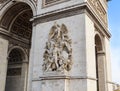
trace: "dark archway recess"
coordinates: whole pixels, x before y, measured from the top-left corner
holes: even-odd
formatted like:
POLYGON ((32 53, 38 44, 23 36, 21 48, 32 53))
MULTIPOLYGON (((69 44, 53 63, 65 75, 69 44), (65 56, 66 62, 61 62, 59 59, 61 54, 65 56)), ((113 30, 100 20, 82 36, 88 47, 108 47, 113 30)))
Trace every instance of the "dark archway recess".
POLYGON ((29 61, 27 57, 29 57, 29 55, 32 33, 32 22, 29 20, 33 17, 33 13, 31 7, 25 3, 19 2, 15 2, 14 5, 13 5, 10 7, 9 8, 2 18, 2 20, 0 22, 0 26, 6 30, 7 37, 11 46, 13 47, 9 47, 10 53, 8 55, 8 63, 6 79, 6 84, 5 91, 25 91, 27 84, 29 61), (16 47, 17 45, 17 49, 16 47), (11 49, 12 48, 12 51, 11 49))
POLYGON ((32 22, 29 20, 33 17, 33 13, 31 8, 28 4, 20 2, 15 2, 8 10, 6 9, 7 11, 3 14, 5 15, 1 17, 3 18, 0 20, 0 27, 4 29, 5 30, 6 30, 6 32, 4 31, 7 36, 11 37, 11 38, 16 40, 16 39, 21 41, 29 45, 31 44, 30 41, 31 43, 32 29, 32 22))
POLYGON ((24 58, 22 54, 24 54, 18 49, 13 49, 10 53, 8 57, 8 67, 7 76, 16 76, 21 75, 21 67, 23 62, 23 58, 24 58))
POLYGON ((97 91, 99 91, 99 87, 100 89, 99 84, 99 70, 98 57, 98 51, 101 51, 102 50, 102 46, 100 38, 97 34, 95 37, 95 49, 96 61, 96 72, 97 84, 97 91))
POLYGON ((32 11, 29 5, 28 5, 24 3, 20 2, 21 3, 15 3, 7 10, 2 18, 2 20, 0 22, 0 26, 8 30, 9 26, 10 28, 11 23, 16 17, 17 16, 22 12, 24 11, 28 11, 32 12, 32 11))
POLYGON ((102 42, 98 34, 97 36, 96 34, 95 39, 95 44, 97 51, 102 51, 102 42))
POLYGON ((105 59, 105 53, 103 52, 103 48, 102 41, 99 35, 96 35, 95 38, 95 48, 96 62, 96 71, 97 85, 97 91, 106 91, 106 87, 105 74, 105 66, 104 68, 105 62, 104 63, 105 59))
POLYGON ((11 31, 10 32, 17 35, 17 36, 30 40, 31 39, 32 31, 32 22, 30 22, 30 18, 32 17, 32 11, 30 10, 26 11, 24 11, 18 16, 17 17, 13 23, 11 29, 10 28, 11 31))
POLYGON ((24 54, 20 49, 16 48, 12 50, 11 50, 10 54, 9 52, 8 61, 7 76, 6 80, 6 84, 5 91, 21 91, 19 90, 23 91, 23 87, 22 89, 21 84, 23 84, 25 83, 21 80, 23 80, 21 76, 22 76, 23 72, 22 73, 23 59, 24 61, 23 57, 24 59, 23 54, 24 54), (19 89, 18 87, 19 85, 19 89))

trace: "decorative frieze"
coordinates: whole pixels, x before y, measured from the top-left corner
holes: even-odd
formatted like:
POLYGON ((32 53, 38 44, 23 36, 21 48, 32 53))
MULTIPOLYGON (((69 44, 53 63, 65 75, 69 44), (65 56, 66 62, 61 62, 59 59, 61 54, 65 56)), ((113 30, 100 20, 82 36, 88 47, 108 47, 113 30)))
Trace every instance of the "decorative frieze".
POLYGON ((44 7, 56 4, 66 1, 69 1, 67 0, 43 0, 43 7, 44 7))
POLYGON ((5 2, 6 1, 8 0, 0 0, 0 4, 5 2))
POLYGON ((107 19, 106 12, 103 7, 100 1, 98 0, 88 0, 89 2, 93 7, 99 16, 101 19, 102 17, 102 20, 106 23, 107 23, 107 19))
POLYGON ((72 49, 71 44, 72 42, 70 38, 69 37, 67 28, 63 23, 61 26, 55 23, 54 27, 53 25, 52 27, 49 34, 48 41, 46 43, 45 51, 43 55, 44 60, 42 61, 44 62, 43 65, 43 70, 47 72, 48 71, 65 71, 63 70, 69 71, 71 69, 72 63, 72 49))

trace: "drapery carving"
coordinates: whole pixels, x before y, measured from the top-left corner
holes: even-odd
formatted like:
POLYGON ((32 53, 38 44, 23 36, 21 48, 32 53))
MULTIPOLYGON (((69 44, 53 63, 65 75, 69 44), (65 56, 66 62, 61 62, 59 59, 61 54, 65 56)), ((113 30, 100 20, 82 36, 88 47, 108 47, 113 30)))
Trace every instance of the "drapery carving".
POLYGON ((55 24, 51 29, 49 34, 48 41, 46 43, 45 51, 43 57, 44 58, 43 69, 45 71, 60 71, 65 70, 69 71, 71 69, 72 63, 72 49, 71 44, 72 42, 68 35, 68 31, 65 25, 63 23, 61 26, 55 23, 55 24))

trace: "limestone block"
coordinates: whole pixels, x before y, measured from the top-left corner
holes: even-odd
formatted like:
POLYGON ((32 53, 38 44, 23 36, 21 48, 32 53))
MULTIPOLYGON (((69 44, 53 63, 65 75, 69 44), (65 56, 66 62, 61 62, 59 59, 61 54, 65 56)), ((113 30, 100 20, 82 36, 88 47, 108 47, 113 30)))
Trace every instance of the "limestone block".
POLYGON ((97 84, 95 78, 94 80, 92 79, 88 79, 87 82, 87 91, 97 91, 97 84))
POLYGON ((58 79, 60 80, 43 80, 41 84, 42 84, 42 90, 45 91, 57 91, 55 90, 60 91, 68 91, 67 88, 66 84, 66 80, 62 79, 58 79))
MULTIPOLYGON (((37 81, 32 82, 32 90, 29 91, 41 91, 41 87, 42 87, 41 83, 38 79, 37 81)), ((43 89, 43 91, 44 91, 44 90, 43 89)))
POLYGON ((71 79, 69 82, 70 86, 69 84, 69 91, 82 91, 80 90, 84 91, 87 91, 87 80, 85 79, 71 79))

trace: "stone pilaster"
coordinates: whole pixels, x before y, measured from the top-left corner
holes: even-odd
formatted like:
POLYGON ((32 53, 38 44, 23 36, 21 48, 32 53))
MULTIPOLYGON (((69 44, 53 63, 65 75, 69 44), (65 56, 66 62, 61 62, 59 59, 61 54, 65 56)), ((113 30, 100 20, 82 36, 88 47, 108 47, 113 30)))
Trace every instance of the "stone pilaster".
POLYGON ((98 66, 97 64, 98 68, 98 83, 99 91, 106 91, 106 76, 105 71, 106 73, 105 68, 105 53, 100 51, 100 52, 97 53, 97 62, 98 66))
POLYGON ((0 91, 5 91, 5 85, 6 79, 6 75, 7 71, 6 73, 7 69, 7 57, 8 45, 8 41, 4 39, 0 38, 0 91))

